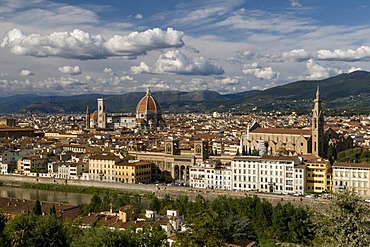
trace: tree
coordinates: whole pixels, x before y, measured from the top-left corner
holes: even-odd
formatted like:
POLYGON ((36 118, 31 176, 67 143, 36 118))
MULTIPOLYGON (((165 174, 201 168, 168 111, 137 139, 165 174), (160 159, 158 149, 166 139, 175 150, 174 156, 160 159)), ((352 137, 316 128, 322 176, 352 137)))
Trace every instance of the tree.
POLYGON ((38 216, 32 213, 32 214, 19 215, 9 222, 10 223, 6 225, 4 232, 11 246, 16 247, 26 246, 30 246, 32 242, 33 237, 33 233, 32 232, 35 227, 38 216))
POLYGON ((161 204, 158 198, 159 197, 154 196, 151 201, 149 207, 149 209, 154 210, 158 212, 159 212, 160 208, 161 208, 161 204))
POLYGON ((304 244, 308 243, 312 241, 314 237, 312 230, 312 223, 309 215, 307 210, 303 209, 305 208, 297 207, 299 208, 295 208, 294 212, 291 216, 291 220, 288 224, 289 230, 289 236, 290 242, 296 243, 300 243, 304 244))
POLYGON ((7 220, 6 219, 4 215, 2 214, 0 214, 0 246, 4 246, 5 245, 5 241, 3 232, 5 228, 7 220))
POLYGON ((288 241, 289 228, 288 225, 291 219, 290 218, 292 214, 292 210, 293 206, 289 203, 283 206, 279 203, 274 207, 272 217, 272 221, 273 237, 276 239, 284 242, 288 241))
POLYGON ((333 164, 336 159, 337 159, 337 155, 336 150, 333 144, 332 144, 330 145, 329 145, 327 153, 327 157, 331 164, 333 164))
POLYGON ((37 200, 36 199, 35 204, 32 211, 35 215, 42 215, 42 213, 41 204, 39 200, 37 200))
POLYGON ((142 230, 138 232, 139 236, 139 245, 145 247, 147 246, 156 247, 166 246, 167 240, 167 236, 166 234, 160 225, 153 223, 155 224, 145 224, 142 230))
POLYGON ((36 224, 32 232, 32 240, 33 246, 43 246, 62 247, 67 245, 67 235, 63 225, 63 222, 54 215, 48 215, 44 216, 39 216, 37 219, 36 224))
POLYGON ((346 191, 336 194, 334 199, 332 201, 329 208, 323 212, 318 211, 314 214, 313 221, 315 228, 315 242, 321 246, 336 246, 340 247, 363 246, 370 246, 370 225, 369 221, 370 209, 354 192, 347 190, 346 191))
POLYGON ((99 212, 101 208, 101 205, 102 201, 99 195, 97 194, 95 194, 91 197, 90 202, 91 210, 94 212, 99 212))
POLYGON ((75 237, 71 243, 71 247, 89 246, 90 247, 102 247, 100 246, 107 247, 135 247, 139 246, 139 241, 136 234, 134 230, 130 229, 124 230, 126 231, 111 230, 105 227, 91 227, 93 228, 88 228, 84 230, 82 234, 75 237))
POLYGON ((210 209, 206 209, 199 212, 186 219, 187 226, 191 228, 185 232, 181 232, 176 234, 176 238, 174 246, 187 246, 191 247, 202 246, 225 246, 225 236, 223 235, 224 229, 224 223, 219 215, 214 211, 210 209))
POLYGON ((56 211, 55 204, 52 204, 54 205, 50 208, 49 215, 56 215, 56 211))

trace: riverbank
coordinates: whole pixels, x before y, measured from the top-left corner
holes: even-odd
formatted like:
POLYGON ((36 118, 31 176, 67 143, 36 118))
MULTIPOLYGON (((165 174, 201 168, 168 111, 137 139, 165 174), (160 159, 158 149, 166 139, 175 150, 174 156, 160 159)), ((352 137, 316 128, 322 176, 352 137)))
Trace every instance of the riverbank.
POLYGON ((113 190, 117 190, 136 193, 155 193, 157 189, 156 190, 156 185, 152 184, 147 185, 143 184, 129 184, 110 182, 95 181, 83 180, 70 180, 53 178, 49 178, 31 177, 16 175, 0 175, 0 182, 2 185, 29 188, 45 190, 56 191, 70 192, 83 193, 93 194, 94 193, 99 193, 113 190))

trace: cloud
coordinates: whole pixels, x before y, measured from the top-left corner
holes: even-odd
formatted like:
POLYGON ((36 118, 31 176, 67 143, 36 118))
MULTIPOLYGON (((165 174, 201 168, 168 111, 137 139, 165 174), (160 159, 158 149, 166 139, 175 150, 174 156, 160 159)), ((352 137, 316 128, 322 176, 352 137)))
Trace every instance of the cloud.
POLYGON ((29 70, 25 69, 23 69, 20 73, 19 75, 22 76, 27 76, 34 75, 34 73, 29 70))
POLYGON ((282 58, 286 61, 291 61, 300 62, 308 60, 310 57, 309 53, 306 50, 302 49, 296 49, 288 52, 284 52, 282 55, 282 58))
POLYGON ((119 78, 121 79, 119 80, 124 81, 133 81, 133 77, 129 76, 123 76, 119 78))
POLYGON ((143 19, 143 15, 139 14, 136 14, 135 17, 135 19, 143 19))
POLYGON ((352 68, 348 69, 348 73, 351 73, 355 71, 360 71, 363 69, 360 67, 350 67, 352 68))
POLYGON ((239 84, 239 82, 240 82, 238 78, 232 78, 228 76, 226 77, 225 77, 221 79, 217 79, 212 82, 215 84, 221 86, 228 85, 232 85, 239 84))
POLYGON ((12 53, 19 55, 25 55, 37 57, 60 57, 72 59, 79 59, 83 60, 90 59, 102 59, 115 56, 119 56, 134 57, 139 55, 143 55, 152 50, 176 47, 181 47, 185 44, 182 40, 184 33, 170 28, 165 31, 158 28, 151 29, 141 32, 133 32, 126 36, 115 35, 106 41, 101 35, 95 35, 76 29, 71 32, 55 32, 45 36, 38 34, 25 35, 21 30, 15 28, 7 33, 0 46, 4 48, 9 48, 12 53))
POLYGON ((302 4, 298 1, 300 0, 290 0, 290 3, 291 7, 295 7, 294 8, 298 7, 302 7, 302 4))
POLYGON ((232 64, 242 64, 248 61, 249 60, 256 59, 260 57, 261 57, 261 55, 255 51, 249 50, 238 50, 237 52, 236 50, 236 55, 231 57, 227 58, 227 61, 232 64))
POLYGON ((154 67, 155 68, 150 68, 145 62, 141 62, 139 66, 135 66, 131 67, 131 72, 136 74, 141 73, 168 73, 188 75, 204 75, 223 74, 224 72, 222 67, 216 63, 212 63, 208 61, 202 57, 189 58, 184 54, 177 50, 169 51, 165 53, 160 55, 154 67))
POLYGON ((266 67, 264 68, 258 65, 260 64, 256 62, 255 63, 249 64, 244 65, 242 70, 244 74, 249 75, 247 74, 255 76, 257 79, 270 80, 278 78, 279 74, 278 72, 273 71, 271 67, 266 67))
POLYGON ((76 75, 81 74, 81 70, 79 66, 62 66, 64 67, 59 67, 58 70, 63 73, 71 75, 76 75))
POLYGON ((131 69, 130 67, 131 73, 135 74, 148 73, 152 73, 152 68, 151 68, 144 62, 140 62, 139 66, 132 66, 131 69))
POLYGON ((326 67, 322 65, 317 63, 315 60, 311 59, 309 59, 306 64, 309 74, 306 78, 309 79, 318 79, 327 78, 331 76, 337 75, 343 72, 342 71, 341 69, 326 67))
POLYGON ((103 71, 103 73, 111 75, 115 75, 115 73, 112 68, 104 68, 103 71))
POLYGON ((317 58, 323 60, 347 61, 351 62, 354 61, 358 61, 363 60, 368 61, 370 58, 370 47, 368 46, 361 46, 354 50, 353 49, 343 50, 337 49, 333 51, 329 50, 319 50, 317 53, 317 58))

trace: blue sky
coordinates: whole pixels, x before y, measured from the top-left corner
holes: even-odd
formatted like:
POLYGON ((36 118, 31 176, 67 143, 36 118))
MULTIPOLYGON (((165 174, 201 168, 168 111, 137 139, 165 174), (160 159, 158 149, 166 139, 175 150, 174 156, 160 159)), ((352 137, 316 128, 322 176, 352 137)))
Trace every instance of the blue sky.
POLYGON ((66 95, 92 93, 116 94, 134 91, 144 91, 149 84, 152 91, 165 90, 191 91, 196 90, 213 90, 224 94, 257 89, 261 90, 298 80, 317 80, 357 70, 370 70, 370 2, 363 0, 346 1, 342 0, 207 0, 190 1, 168 0, 121 0, 95 1, 1 0, 0 5, 0 56, 2 60, 0 67, 0 96, 22 93, 29 93, 66 95))

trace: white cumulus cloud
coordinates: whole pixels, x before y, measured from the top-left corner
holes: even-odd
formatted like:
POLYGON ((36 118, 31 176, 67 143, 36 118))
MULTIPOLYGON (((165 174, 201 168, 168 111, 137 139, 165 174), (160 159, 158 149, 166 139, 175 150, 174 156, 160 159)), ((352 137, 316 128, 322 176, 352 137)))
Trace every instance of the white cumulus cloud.
POLYGON ((141 73, 172 73, 177 74, 198 75, 202 75, 223 74, 224 72, 223 68, 217 63, 212 63, 208 61, 202 57, 189 58, 184 54, 177 50, 169 51, 165 53, 160 55, 158 59, 153 68, 149 67, 145 62, 140 62, 139 66, 135 66, 131 67, 131 72, 136 74, 141 73))
POLYGON ((169 51, 159 56, 159 57, 156 63, 156 70, 161 73, 162 72, 180 74, 205 75, 219 74, 223 74, 224 72, 223 68, 217 63, 212 63, 208 61, 202 57, 189 58, 181 52, 177 50, 173 51, 169 51))
POLYGON ((152 73, 152 68, 149 67, 145 62, 141 62, 138 66, 132 66, 131 69, 130 67, 131 73, 135 74, 148 73, 152 73))
POLYGON ((115 35, 106 41, 101 35, 95 35, 76 29, 71 32, 55 32, 45 36, 38 34, 25 35, 20 29, 15 28, 7 33, 1 42, 1 47, 5 48, 9 48, 12 53, 19 55, 27 55, 37 57, 48 57, 50 56, 74 59, 100 59, 115 56, 122 56, 133 57, 145 54, 151 50, 176 47, 182 47, 184 44, 182 40, 184 33, 170 28, 165 31, 158 28, 151 29, 141 32, 133 32, 125 36, 115 35))
POLYGON ((302 4, 298 1, 300 0, 290 0, 290 3, 291 7, 295 7, 294 8, 298 7, 302 7, 302 4))
POLYGON ((63 73, 71 75, 76 75, 81 74, 81 70, 79 66, 61 66, 63 67, 59 67, 58 70, 63 73))
POLYGON ((226 77, 221 79, 217 79, 213 81, 215 83, 213 84, 220 85, 232 85, 239 84, 240 80, 237 78, 232 78, 228 76, 226 77))
POLYGON ((266 80, 270 80, 278 78, 279 74, 278 72, 272 71, 274 70, 270 67, 266 67, 264 68, 259 65, 259 63, 255 62, 256 63, 248 64, 244 65, 242 70, 244 74, 248 75, 252 75, 257 78, 260 79, 266 80))
POLYGON ((19 75, 23 76, 27 76, 34 75, 34 73, 29 70, 25 69, 23 69, 20 73, 19 75))
POLYGON ((143 15, 139 14, 136 14, 135 17, 135 19, 143 19, 143 15))
POLYGON ((348 73, 351 73, 356 71, 360 71, 363 69, 360 67, 350 67, 352 68, 348 69, 348 73))
POLYGON ((305 78, 310 79, 320 79, 325 78, 336 75, 342 73, 342 70, 337 68, 333 68, 322 66, 324 65, 319 64, 314 60, 313 59, 309 59, 306 64, 306 66, 308 70, 309 75, 305 78))
POLYGON ((302 49, 296 49, 288 52, 284 52, 282 55, 282 58, 287 61, 293 61, 300 62, 308 60, 310 57, 309 53, 306 50, 302 49))
POLYGON ((361 46, 354 50, 352 49, 343 50, 339 49, 332 50, 334 51, 328 50, 319 50, 317 53, 317 58, 322 60, 326 60, 347 61, 357 61, 364 60, 366 61, 370 59, 370 47, 368 46, 361 46))

